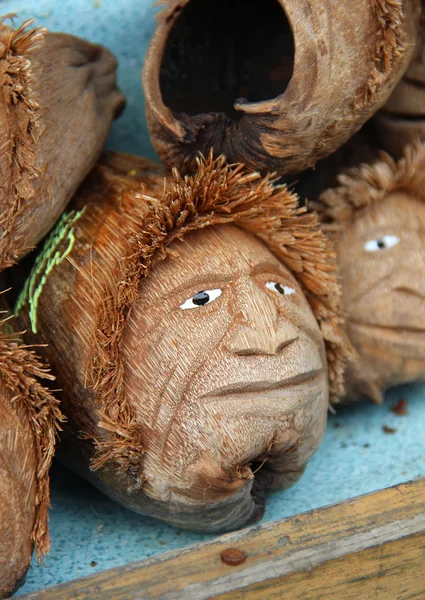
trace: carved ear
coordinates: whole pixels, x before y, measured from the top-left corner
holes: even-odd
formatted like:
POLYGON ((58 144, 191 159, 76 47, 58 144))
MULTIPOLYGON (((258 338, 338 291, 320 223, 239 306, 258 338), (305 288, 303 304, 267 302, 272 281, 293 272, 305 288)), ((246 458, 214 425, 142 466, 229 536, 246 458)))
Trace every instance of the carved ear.
POLYGON ((112 120, 123 105, 123 98, 115 84, 116 59, 104 48, 69 35, 48 33, 40 28, 30 30, 31 20, 14 30, 0 19, 0 212, 0 270, 10 266, 20 258, 48 232, 83 179, 94 165, 106 140, 112 120))
POLYGON ((184 171, 195 169, 194 157, 201 151, 205 156, 212 147, 215 154, 225 153, 229 162, 240 162, 260 171, 275 171, 282 175, 302 171, 341 146, 385 102, 409 63, 414 50, 421 4, 416 0, 400 0, 396 2, 323 0, 270 0, 248 3, 243 0, 207 2, 200 0, 168 0, 158 19, 158 24, 146 57, 143 76, 148 121, 154 146, 163 161, 184 171))

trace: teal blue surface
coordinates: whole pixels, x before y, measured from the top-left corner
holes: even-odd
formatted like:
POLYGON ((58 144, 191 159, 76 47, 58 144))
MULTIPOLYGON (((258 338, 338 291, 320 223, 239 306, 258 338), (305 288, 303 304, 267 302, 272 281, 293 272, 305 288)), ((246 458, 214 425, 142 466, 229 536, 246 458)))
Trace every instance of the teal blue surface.
MULTIPOLYGON (((330 416, 328 429, 323 444, 310 462, 304 477, 290 490, 269 496, 264 521, 275 520, 425 475, 425 386, 415 385, 393 390, 387 395, 384 407, 365 404, 339 409, 336 415, 330 416), (408 400, 408 416, 397 416, 390 409, 401 398, 408 400), (394 429, 393 433, 385 433, 384 426, 394 429)), ((19 595, 95 572, 145 558, 165 551, 208 539, 213 536, 184 532, 130 512, 116 505, 78 477, 56 464, 52 474, 52 496, 51 525, 52 551, 41 566, 35 562, 19 595)), ((128 101, 126 111, 114 125, 108 146, 112 149, 154 156, 147 132, 140 78, 143 56, 153 29, 155 8, 146 0, 0 0, 0 14, 15 12, 23 19, 36 16, 38 24, 47 26, 51 31, 66 31, 109 46, 119 60, 118 81, 128 101)))
MULTIPOLYGON (((263 522, 282 518, 425 475, 425 387, 418 385, 391 390, 383 407, 366 404, 338 409, 337 415, 330 415, 326 436, 316 455, 312 458, 302 479, 290 490, 269 495, 263 522), (408 401, 408 416, 396 416, 390 409, 401 398, 408 401), (384 433, 383 426, 394 429, 394 433, 384 433)), ((50 519, 52 544, 51 553, 45 558, 43 567, 33 561, 34 565, 20 594, 33 591, 109 568, 140 560, 166 551, 209 539, 214 536, 181 531, 156 521, 133 513, 115 504, 87 483, 57 464, 52 475, 52 507, 50 519)))

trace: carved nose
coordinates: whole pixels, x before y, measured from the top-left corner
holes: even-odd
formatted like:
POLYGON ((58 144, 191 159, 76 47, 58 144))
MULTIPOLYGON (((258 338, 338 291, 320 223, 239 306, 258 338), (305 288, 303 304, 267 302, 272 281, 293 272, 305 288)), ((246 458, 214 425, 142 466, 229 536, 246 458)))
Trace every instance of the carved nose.
POLYGON ((425 299, 425 256, 421 254, 416 253, 409 257, 411 259, 407 261, 402 270, 397 276, 393 284, 393 288, 397 291, 420 297, 420 298, 425 299))
POLYGON ((278 353, 283 348, 298 339, 296 332, 288 332, 288 335, 284 336, 276 336, 272 338, 268 335, 257 332, 247 328, 241 328, 230 344, 230 350, 233 354, 242 355, 251 355, 260 354, 273 355, 278 353), (286 337, 283 341, 282 337, 286 337))
POLYGON ((244 297, 241 312, 242 317, 229 341, 229 351, 234 354, 241 355, 268 354, 272 356, 298 339, 299 333, 296 327, 291 323, 278 315, 275 302, 269 296, 267 292, 263 292, 255 285, 251 286, 248 295, 244 297))

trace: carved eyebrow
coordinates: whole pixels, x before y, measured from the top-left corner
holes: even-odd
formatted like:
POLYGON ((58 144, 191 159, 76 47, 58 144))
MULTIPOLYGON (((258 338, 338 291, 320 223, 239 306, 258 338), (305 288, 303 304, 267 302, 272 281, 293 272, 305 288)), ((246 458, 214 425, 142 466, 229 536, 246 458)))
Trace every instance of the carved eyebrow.
POLYGON ((280 265, 270 261, 264 261, 257 264, 252 268, 250 275, 252 276, 261 273, 266 272, 273 273, 291 283, 291 284, 298 283, 294 276, 292 277, 280 267, 280 265))
POLYGON ((215 273, 203 273, 184 281, 179 285, 173 287, 170 291, 166 293, 164 297, 167 298, 172 295, 195 288, 195 286, 199 286, 199 292, 202 289, 211 289, 215 287, 219 287, 222 283, 227 283, 233 280, 233 275, 223 275, 215 273))
MULTIPOLYGON (((181 285, 177 286, 170 291, 170 294, 177 293, 190 289, 197 285, 204 286, 205 289, 206 284, 210 288, 215 286, 219 287, 221 284, 233 281, 235 277, 233 273, 227 275, 223 275, 215 273, 203 273, 195 276, 183 282, 181 285)), ((292 284, 297 283, 296 278, 291 277, 277 264, 271 261, 264 261, 257 264, 251 269, 249 276, 254 276, 259 273, 265 272, 274 273, 292 284)))
MULTIPOLYGON (((360 240, 367 239, 378 238, 391 234, 396 234, 397 232, 393 231, 397 228, 400 232, 400 224, 394 224, 388 224, 380 226, 378 225, 372 226, 374 227, 366 228, 365 230, 359 238, 360 240)), ((407 230, 407 228, 402 227, 403 230, 407 230)))

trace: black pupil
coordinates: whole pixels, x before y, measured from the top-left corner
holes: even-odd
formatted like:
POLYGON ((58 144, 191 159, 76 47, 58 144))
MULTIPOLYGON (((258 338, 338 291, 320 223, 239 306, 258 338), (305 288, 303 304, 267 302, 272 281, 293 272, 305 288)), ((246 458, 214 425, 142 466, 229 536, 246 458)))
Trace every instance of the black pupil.
POLYGON ((275 285, 275 289, 281 294, 284 295, 285 293, 284 288, 281 283, 276 283, 275 285))
POLYGON ((381 239, 380 238, 377 242, 377 244, 378 248, 382 249, 385 248, 385 242, 381 239))
POLYGON ((193 303, 198 306, 202 306, 206 304, 210 299, 209 295, 204 291, 199 292, 193 296, 193 303))

